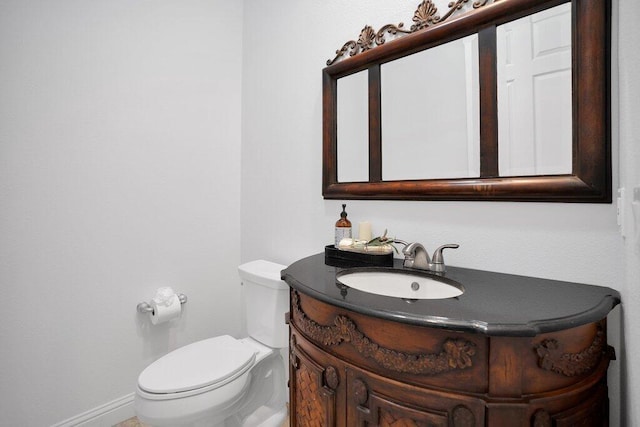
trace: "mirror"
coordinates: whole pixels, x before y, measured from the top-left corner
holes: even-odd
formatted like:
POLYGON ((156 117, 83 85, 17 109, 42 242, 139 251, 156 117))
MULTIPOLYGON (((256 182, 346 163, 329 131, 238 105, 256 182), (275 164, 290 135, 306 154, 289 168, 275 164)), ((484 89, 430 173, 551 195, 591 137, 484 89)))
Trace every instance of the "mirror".
POLYGON ((359 72, 338 80, 337 86, 339 94, 337 108, 337 141, 344 141, 349 143, 338 144, 337 162, 338 168, 338 182, 368 182, 368 147, 369 143, 368 134, 368 81, 366 72, 359 72))
MULTIPOLYGON (((479 177, 479 95, 477 34, 450 42, 381 65, 382 177, 382 181, 467 177, 479 177)), ((351 145, 351 141, 339 138, 337 146, 351 145)), ((338 88, 338 99, 342 99, 344 93, 338 88)))
POLYGON ((424 0, 415 12, 411 28, 389 24, 377 31, 365 26, 357 40, 347 42, 323 71, 323 194, 325 198, 358 199, 562 201, 611 203, 611 184, 609 110, 609 6, 605 0, 458 0, 450 3, 448 12, 441 14, 430 0, 424 0))

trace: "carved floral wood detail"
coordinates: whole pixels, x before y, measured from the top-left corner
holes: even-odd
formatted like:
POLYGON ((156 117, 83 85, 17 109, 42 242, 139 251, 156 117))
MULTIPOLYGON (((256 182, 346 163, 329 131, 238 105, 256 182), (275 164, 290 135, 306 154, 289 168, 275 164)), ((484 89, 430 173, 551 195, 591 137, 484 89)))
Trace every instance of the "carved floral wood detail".
POLYGON ((343 343, 349 343, 361 354, 365 357, 373 360, 379 365, 385 368, 396 372, 426 375, 436 375, 455 370, 461 370, 473 367, 473 356, 477 353, 475 344, 463 339, 446 339, 442 346, 442 351, 438 353, 420 354, 405 353, 383 347, 373 341, 361 332, 353 321, 345 315, 339 315, 334 318, 334 324, 330 326, 321 325, 309 318, 300 307, 299 296, 295 290, 292 294, 292 307, 294 320, 303 333, 312 339, 326 346, 334 346, 343 343))
POLYGON ((605 336, 601 325, 598 325, 597 331, 593 341, 586 349, 577 353, 562 353, 559 347, 558 341, 554 339, 546 339, 534 347, 538 357, 538 364, 540 368, 560 374, 569 377, 581 375, 594 369, 605 352, 605 336))
MULTIPOLYGON (((459 0, 451 1, 448 5, 449 10, 443 16, 439 16, 437 7, 432 0, 423 0, 418 6, 412 18, 413 24, 409 30, 404 29, 404 23, 399 23, 398 25, 390 24, 385 25, 376 32, 372 27, 367 25, 362 29, 357 41, 353 40, 347 41, 340 49, 336 50, 336 56, 332 59, 327 60, 326 64, 331 65, 347 54, 353 56, 385 43, 387 34, 395 35, 406 35, 440 23, 446 20, 454 14, 462 9, 462 7, 471 0, 459 0)), ((473 8, 476 9, 486 5, 491 0, 478 0, 473 2, 473 8)), ((494 3, 500 0, 493 0, 494 3)))
POLYGON ((349 52, 349 56, 354 56, 370 49, 378 45, 382 45, 386 42, 385 33, 396 35, 398 33, 410 34, 412 31, 403 30, 404 23, 399 23, 398 25, 388 24, 382 27, 376 32, 371 26, 367 25, 362 29, 357 41, 351 40, 347 42, 338 50, 336 50, 336 55, 334 59, 327 60, 326 64, 330 65, 336 62, 342 56, 349 52))

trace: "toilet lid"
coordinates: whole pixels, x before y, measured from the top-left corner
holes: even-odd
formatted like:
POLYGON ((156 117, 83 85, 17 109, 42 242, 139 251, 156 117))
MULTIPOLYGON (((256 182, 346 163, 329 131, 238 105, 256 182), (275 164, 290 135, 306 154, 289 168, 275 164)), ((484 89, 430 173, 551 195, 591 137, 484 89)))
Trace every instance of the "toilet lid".
POLYGON ((223 385, 226 381, 250 368, 255 361, 255 349, 251 346, 228 335, 224 335, 193 343, 173 351, 157 360, 147 367, 140 375, 138 379, 138 385, 142 390, 152 393, 174 393, 194 390, 219 383, 223 385))

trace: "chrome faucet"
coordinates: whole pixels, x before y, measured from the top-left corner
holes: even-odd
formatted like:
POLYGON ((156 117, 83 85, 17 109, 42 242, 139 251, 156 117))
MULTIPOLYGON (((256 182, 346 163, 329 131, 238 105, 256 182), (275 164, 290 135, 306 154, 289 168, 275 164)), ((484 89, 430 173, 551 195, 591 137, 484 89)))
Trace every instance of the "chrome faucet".
POLYGON ((429 256, 426 250, 422 244, 415 242, 413 243, 407 244, 403 250, 403 253, 405 257, 404 263, 404 267, 411 268, 426 270, 430 270, 431 261, 429 256))
POLYGON ((442 253, 444 249, 450 248, 454 249, 460 246, 457 244, 446 244, 436 249, 433 255, 433 260, 431 260, 426 250, 422 244, 415 242, 406 245, 403 251, 405 257, 404 262, 404 267, 431 271, 439 273, 444 273, 446 270, 442 253))

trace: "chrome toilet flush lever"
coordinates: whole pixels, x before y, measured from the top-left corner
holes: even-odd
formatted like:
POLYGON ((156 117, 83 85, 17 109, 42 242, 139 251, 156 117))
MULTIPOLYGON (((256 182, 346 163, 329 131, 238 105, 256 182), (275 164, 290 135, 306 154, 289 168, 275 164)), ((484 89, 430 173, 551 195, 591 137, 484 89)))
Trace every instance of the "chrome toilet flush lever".
POLYGON ((403 267, 431 271, 438 273, 443 273, 446 271, 446 267, 444 263, 443 250, 448 248, 455 249, 460 246, 457 244, 446 244, 436 249, 433 255, 433 259, 430 259, 428 253, 422 244, 415 242, 405 246, 403 253, 405 257, 403 267))

